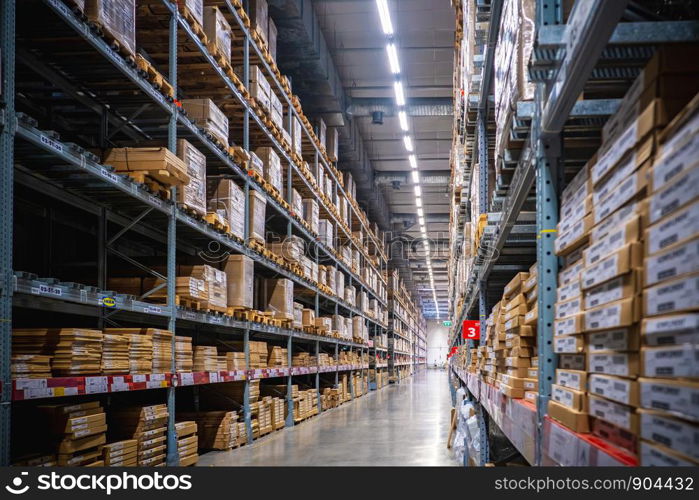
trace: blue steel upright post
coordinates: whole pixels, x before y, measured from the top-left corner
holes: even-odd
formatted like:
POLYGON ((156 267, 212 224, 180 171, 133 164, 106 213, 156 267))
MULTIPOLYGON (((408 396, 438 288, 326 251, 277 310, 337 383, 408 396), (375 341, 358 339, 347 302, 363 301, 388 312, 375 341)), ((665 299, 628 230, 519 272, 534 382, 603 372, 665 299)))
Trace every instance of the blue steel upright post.
POLYGON ((2 93, 0 99, 4 104, 4 123, 0 131, 0 214, 0 271, 1 275, 0 290, 0 377, 2 384, 0 404, 0 466, 9 466, 10 458, 12 381, 11 376, 11 350, 13 275, 12 270, 13 234, 14 133, 16 124, 14 103, 15 81, 15 0, 3 0, 0 4, 0 47, 2 47, 1 78, 0 86, 2 93))

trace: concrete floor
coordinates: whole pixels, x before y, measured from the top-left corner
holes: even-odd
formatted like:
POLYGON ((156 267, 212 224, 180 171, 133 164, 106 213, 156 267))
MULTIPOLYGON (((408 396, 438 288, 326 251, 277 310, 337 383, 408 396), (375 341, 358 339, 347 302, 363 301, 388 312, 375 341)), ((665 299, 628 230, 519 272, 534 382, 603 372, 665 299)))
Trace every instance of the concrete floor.
POLYGON ((209 452, 200 456, 198 465, 207 466, 457 466, 456 462, 446 448, 451 403, 446 370, 428 370, 423 368, 415 375, 396 385, 390 385, 306 421, 292 428, 273 433, 248 446, 224 452, 209 452))

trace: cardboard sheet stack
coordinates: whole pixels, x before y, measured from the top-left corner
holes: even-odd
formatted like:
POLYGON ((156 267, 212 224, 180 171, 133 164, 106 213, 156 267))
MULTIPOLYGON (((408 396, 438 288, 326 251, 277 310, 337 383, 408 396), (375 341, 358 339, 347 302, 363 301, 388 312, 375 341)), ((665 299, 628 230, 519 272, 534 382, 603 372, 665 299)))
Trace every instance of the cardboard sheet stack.
POLYGON ((284 367, 288 366, 288 352, 287 348, 281 348, 283 347, 268 345, 268 353, 267 366, 271 368, 274 367, 284 367))
POLYGON ((245 354, 242 352, 225 352, 226 364, 226 370, 230 371, 241 370, 246 370, 247 366, 245 360, 245 354))
POLYGON ((190 118, 194 119, 196 124, 205 130, 222 143, 228 147, 229 123, 227 116, 216 106, 212 100, 204 98, 202 99, 185 99, 181 101, 183 106, 190 118))
POLYGON ((41 405, 36 408, 44 419, 54 438, 59 440, 57 449, 59 466, 103 466, 101 447, 106 441, 106 433, 107 429, 106 416, 98 401, 93 401, 72 405, 41 405))
POLYGON ((137 457, 138 453, 138 441, 134 439, 129 439, 106 444, 102 449, 102 454, 105 466, 111 466, 120 467, 131 466, 135 467, 138 463, 137 457))
POLYGON ((193 355, 192 338, 184 336, 176 336, 175 339, 176 372, 191 372, 193 368, 193 355))
POLYGON ((292 366, 297 367, 315 366, 315 356, 313 356, 307 352, 302 352, 300 353, 293 354, 292 361, 292 366))
POLYGON ((96 374, 100 373, 103 337, 102 331, 79 328, 62 328, 58 334, 58 338, 51 364, 53 374, 57 376, 68 376, 96 374))
POLYGON ((177 444, 179 460, 179 466, 190 466, 195 464, 198 460, 198 438, 197 434, 198 430, 197 421, 190 420, 175 423, 175 428, 177 439, 177 444))
POLYGON ((229 307, 235 307, 249 309, 253 308, 254 292, 254 262, 249 257, 241 255, 230 255, 226 261, 224 272, 226 273, 227 287, 227 302, 229 307))
POLYGON ((138 443, 137 466, 155 466, 165 464, 166 452, 168 410, 166 404, 159 404, 150 406, 125 408, 110 411, 110 433, 119 439, 134 439, 138 443))
POLYGON ((198 439, 198 447, 204 450, 228 450, 238 445, 238 414, 234 411, 201 411, 199 412, 183 412, 177 414, 177 418, 195 422, 198 439))
POLYGON ((218 356, 216 346, 194 346, 194 371, 199 372, 203 371, 208 372, 213 372, 218 371, 218 356))
POLYGON ((51 360, 58 338, 58 331, 44 328, 34 329, 12 329, 12 378, 51 378, 51 360))
POLYGON ((152 373, 153 363, 153 342, 152 337, 138 333, 127 333, 129 339, 129 372, 132 374, 145 374, 152 373))
POLYGON ((284 428, 285 424, 285 399, 278 397, 271 397, 271 404, 270 408, 271 412, 271 419, 272 425, 274 430, 278 430, 284 428))
POLYGON ((173 335, 171 331, 152 328, 145 329, 144 334, 151 337, 153 345, 153 360, 152 373, 168 373, 172 371, 172 339, 173 335))
POLYGON ((206 299, 200 301, 201 309, 226 313, 227 311, 227 286, 226 273, 208 265, 198 265, 192 267, 191 276, 203 281, 206 289, 206 299))
POLYGON ((179 203, 202 217, 206 215, 206 157, 185 139, 178 139, 177 144, 177 155, 185 164, 187 174, 189 175, 189 182, 180 189, 177 190, 178 203, 179 203))
POLYGON ((103 335, 103 346, 101 362, 101 372, 106 375, 121 374, 129 373, 130 366, 129 359, 129 336, 124 334, 105 333, 103 335))
POLYGON ((244 191, 231 179, 213 176, 208 178, 206 184, 208 204, 208 211, 217 213, 228 225, 233 235, 243 240, 245 219, 244 213, 245 207, 245 200, 244 191))

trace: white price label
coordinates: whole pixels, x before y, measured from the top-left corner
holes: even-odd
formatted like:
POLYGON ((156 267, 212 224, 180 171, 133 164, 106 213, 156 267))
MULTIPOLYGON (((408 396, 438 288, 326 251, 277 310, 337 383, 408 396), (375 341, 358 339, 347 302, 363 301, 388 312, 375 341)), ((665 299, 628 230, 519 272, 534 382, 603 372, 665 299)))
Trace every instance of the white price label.
POLYGON ((39 293, 56 296, 61 296, 63 291, 59 288, 53 287, 46 285, 40 285, 39 288, 39 293))
POLYGON ((58 142, 52 139, 45 135, 41 135, 40 138, 41 142, 51 148, 59 152, 63 152, 63 145, 58 142))

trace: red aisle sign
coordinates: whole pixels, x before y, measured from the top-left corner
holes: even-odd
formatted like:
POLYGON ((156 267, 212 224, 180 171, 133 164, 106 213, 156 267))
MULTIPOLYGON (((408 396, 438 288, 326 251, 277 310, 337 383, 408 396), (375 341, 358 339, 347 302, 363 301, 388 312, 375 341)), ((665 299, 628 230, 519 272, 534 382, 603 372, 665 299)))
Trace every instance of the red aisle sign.
POLYGON ((464 320, 462 328, 462 338, 469 340, 480 340, 480 320, 464 320))

